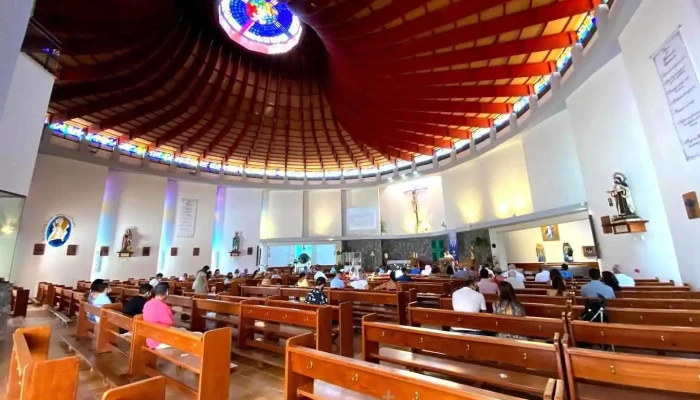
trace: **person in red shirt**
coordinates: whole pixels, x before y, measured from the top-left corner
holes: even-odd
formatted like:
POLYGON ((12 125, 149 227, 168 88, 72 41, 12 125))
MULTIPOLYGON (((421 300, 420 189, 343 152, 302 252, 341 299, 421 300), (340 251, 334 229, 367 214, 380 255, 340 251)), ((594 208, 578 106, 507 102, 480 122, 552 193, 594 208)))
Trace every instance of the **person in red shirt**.
MULTIPOLYGON (((169 327, 174 324, 174 315, 170 306, 165 303, 165 299, 168 297, 169 289, 169 284, 166 282, 161 282, 154 288, 154 297, 145 304, 143 308, 143 321, 155 323, 169 327)), ((151 339, 146 340, 148 346, 154 349, 159 347, 161 344, 151 339)))

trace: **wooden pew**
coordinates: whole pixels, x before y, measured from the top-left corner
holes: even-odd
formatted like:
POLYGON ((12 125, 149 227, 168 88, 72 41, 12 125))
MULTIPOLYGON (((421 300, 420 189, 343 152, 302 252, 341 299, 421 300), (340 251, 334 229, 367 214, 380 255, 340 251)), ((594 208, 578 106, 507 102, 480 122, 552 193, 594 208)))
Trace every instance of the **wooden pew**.
POLYGON ((193 301, 193 297, 181 296, 169 295, 164 302, 172 307, 175 314, 179 314, 179 318, 175 317, 175 326, 181 327, 189 329, 191 326, 190 318, 193 301))
MULTIPOLYGON (((627 298, 623 299, 606 299, 606 307, 615 308, 640 308, 663 309, 677 309, 700 310, 700 300, 670 299, 646 299, 627 298)), ((586 298, 580 297, 574 297, 574 305, 585 305, 586 298)))
POLYGON ((688 327, 676 327, 652 325, 640 325, 609 323, 596 323, 585 321, 569 320, 569 333, 571 342, 575 345, 582 343, 618 346, 627 348, 644 349, 660 351, 695 352, 700 352, 700 341, 697 340, 700 335, 700 328, 688 327))
POLYGON ((49 286, 52 286, 52 284, 48 282, 39 282, 37 286, 37 291, 33 300, 36 304, 41 305, 45 304, 46 298, 46 296, 48 292, 49 286))
MULTIPOLYGON (((330 306, 332 310, 332 321, 334 324, 333 330, 338 336, 338 354, 347 357, 354 357, 354 345, 353 341, 354 337, 353 324, 353 310, 352 303, 348 302, 344 302, 337 305, 330 306)), ((281 297, 275 298, 269 296, 266 300, 266 306, 288 308, 315 311, 324 306, 289 301, 281 297)))
POLYGON ((417 327, 426 326, 432 326, 450 328, 463 328, 496 333, 506 333, 546 340, 550 340, 557 334, 562 338, 566 332, 566 319, 561 313, 559 318, 522 317, 479 313, 468 313, 417 307, 413 302, 409 307, 409 325, 417 327))
POLYGON ((700 292, 680 291, 631 291, 624 290, 615 293, 616 298, 626 299, 627 298, 638 298, 661 299, 689 299, 700 300, 700 292))
POLYGON ((41 399, 74 400, 77 393, 79 362, 78 357, 71 357, 49 360, 48 356, 50 344, 51 328, 47 326, 19 327, 12 335, 13 345, 10 359, 6 394, 8 400, 30 400, 41 399))
POLYGON ((13 317, 20 317, 18 316, 26 317, 29 300, 29 290, 21 287, 13 287, 11 295, 10 309, 13 317))
POLYGON ((464 334, 375 322, 376 316, 370 315, 363 318, 362 348, 364 361, 377 363, 381 361, 442 375, 455 379, 483 384, 504 390, 545 398, 552 398, 554 389, 562 391, 564 375, 561 363, 561 353, 558 333, 553 338, 555 344, 550 344, 464 334), (409 348, 402 351, 396 347, 409 348))
MULTIPOLYGON (((525 309, 527 316, 546 318, 561 318, 562 314, 567 312, 571 309, 569 304, 565 305, 548 304, 536 303, 521 303, 525 309)), ((441 298, 440 302, 441 304, 441 309, 449 310, 453 310, 452 303, 452 298, 441 298)), ((490 308, 489 304, 487 302, 487 308, 490 308)))
POLYGON ((661 285, 648 285, 650 286, 642 285, 638 285, 633 287, 624 287, 622 291, 657 291, 655 292, 664 291, 671 291, 676 292, 681 291, 685 292, 686 291, 691 291, 691 287, 686 285, 682 286, 667 285, 669 286, 661 285))
POLYGON ((241 286, 240 288, 242 297, 258 297, 279 296, 281 287, 279 286, 241 286))
POLYGON ((397 289, 403 291, 408 291, 415 288, 417 295, 417 300, 422 306, 431 307, 439 307, 439 299, 445 295, 451 295, 453 291, 452 288, 448 282, 428 283, 406 282, 398 282, 397 289))
POLYGON ((330 354, 313 349, 314 339, 311 333, 289 339, 286 350, 284 400, 311 399, 357 399, 380 398, 388 400, 393 399, 416 399, 464 400, 468 399, 491 400, 516 400, 517 398, 440 379, 330 354))
POLYGON ((110 351, 115 354, 123 356, 128 359, 130 353, 131 337, 123 336, 120 331, 121 329, 127 332, 133 332, 133 318, 122 313, 120 309, 114 308, 104 308, 100 310, 100 322, 97 326, 97 330, 95 343, 96 352, 99 353, 110 351))
POLYGON ((354 311, 354 319, 358 327, 361 323, 361 318, 365 315, 373 313, 378 314, 379 317, 386 320, 398 322, 399 324, 404 325, 408 323, 407 312, 407 304, 417 300, 417 294, 414 288, 407 291, 368 291, 360 290, 342 289, 342 290, 329 290, 329 301, 333 306, 343 302, 352 302, 354 311))
MULTIPOLYGON (((630 324, 639 325, 683 326, 700 328, 700 311, 696 310, 674 310, 652 309, 618 308, 606 308, 605 312, 609 319, 610 323, 630 324)), ((568 317, 571 320, 579 320, 584 308, 583 306, 573 306, 568 317)))
POLYGON ((674 400, 697 398, 700 388, 700 380, 697 375, 700 370, 700 360, 695 360, 667 357, 649 356, 615 353, 604 351, 574 348, 564 344, 564 352, 570 400, 597 399, 674 400))
POLYGON ((231 328, 221 328, 208 331, 202 335, 198 335, 181 330, 143 321, 142 316, 138 315, 134 319, 134 324, 129 369, 131 376, 146 375, 153 377, 163 376, 171 386, 194 398, 204 400, 228 400, 229 375, 238 368, 230 362, 231 344, 231 328), (177 379, 163 374, 156 369, 157 359, 165 360, 198 375, 198 386, 193 388, 181 382, 181 378, 177 379), (172 347, 163 349, 152 349, 147 346, 146 341, 147 337, 172 347))
POLYGON ((111 389, 104 393, 101 400, 142 400, 146 399, 153 400, 165 400, 166 390, 166 379, 163 377, 155 377, 111 389))
POLYGON ((263 305, 251 304, 244 300, 241 304, 240 315, 238 321, 238 349, 239 355, 247 356, 245 350, 252 347, 275 353, 284 354, 284 345, 279 345, 279 338, 288 338, 312 331, 316 333, 316 350, 332 352, 332 309, 328 306, 322 306, 314 310, 291 309, 286 307, 272 307, 263 305), (263 338, 255 338, 255 332, 264 332, 263 338), (264 325, 259 324, 264 321, 264 325))

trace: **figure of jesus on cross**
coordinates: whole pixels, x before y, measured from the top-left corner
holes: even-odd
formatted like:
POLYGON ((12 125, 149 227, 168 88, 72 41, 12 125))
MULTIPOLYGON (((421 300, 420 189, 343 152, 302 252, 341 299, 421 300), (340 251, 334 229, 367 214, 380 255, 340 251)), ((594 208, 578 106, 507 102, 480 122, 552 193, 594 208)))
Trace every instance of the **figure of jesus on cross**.
POLYGON ((415 225, 416 233, 420 233, 421 222, 419 217, 418 206, 418 193, 428 189, 424 187, 422 188, 414 188, 413 189, 403 192, 407 194, 411 194, 412 198, 411 202, 413 210, 415 217, 415 225))

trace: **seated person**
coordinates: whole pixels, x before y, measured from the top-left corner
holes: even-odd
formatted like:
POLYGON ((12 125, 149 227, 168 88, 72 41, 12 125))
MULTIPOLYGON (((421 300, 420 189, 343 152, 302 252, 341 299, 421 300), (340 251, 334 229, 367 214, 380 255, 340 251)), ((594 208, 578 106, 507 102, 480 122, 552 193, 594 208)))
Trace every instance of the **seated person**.
POLYGON ((615 264, 613 268, 613 272, 615 276, 616 277, 620 287, 633 287, 635 286, 635 282, 633 278, 623 273, 620 266, 620 265, 615 264))
POLYGON ((455 273, 454 268, 450 265, 448 265, 445 272, 448 276, 452 276, 456 274, 455 273))
MULTIPOLYGON (((108 295, 110 291, 110 287, 108 282, 101 279, 95 279, 91 285, 91 290, 87 298, 87 303, 94 306, 99 307, 108 304, 112 304, 112 302, 108 295)), ((100 323, 100 317, 89 313, 86 314, 87 318, 91 321, 96 323, 100 323)))
POLYGON ((567 296, 566 286, 563 280, 560 275, 554 275, 551 284, 552 289, 547 289, 547 295, 552 296, 567 296))
POLYGON ((344 289, 345 287, 345 283, 343 279, 344 273, 337 273, 331 281, 330 286, 331 289, 344 289))
POLYGON ((263 279, 261 283, 261 286, 265 286, 272 285, 271 278, 271 273, 269 272, 265 272, 263 275, 263 279))
POLYGON ((328 300, 326 294, 324 293, 324 289, 326 281, 325 277, 318 277, 315 282, 316 285, 314 289, 308 293, 304 301, 305 303, 309 304, 324 305, 328 305, 328 300))
POLYGON ((239 278, 241 277, 241 273, 240 273, 239 269, 235 269, 234 272, 234 278, 239 278))
POLYGON ((281 277, 278 271, 279 270, 273 270, 273 271, 270 277, 272 279, 281 279, 281 277))
POLYGON ((401 268, 401 274, 398 274, 398 271, 396 277, 397 282, 407 282, 412 281, 412 280, 410 276, 408 276, 408 271, 406 267, 402 267, 404 268, 401 268))
POLYGON ((469 273, 465 268, 458 267, 456 271, 454 273, 453 278, 458 279, 468 279, 470 278, 469 273))
POLYGON ((358 290, 365 290, 369 289, 369 285, 367 280, 367 276, 364 270, 359 268, 358 273, 358 279, 350 283, 350 286, 358 290))
POLYGON ((493 274, 491 278, 491 280, 495 282, 497 284, 504 280, 505 280, 505 278, 502 274, 502 270, 499 266, 495 266, 493 270, 493 274))
MULTIPOLYGON (((499 300, 493 304, 493 313, 499 315, 522 316, 526 316, 525 310, 521 303, 518 302, 513 288, 510 283, 506 281, 502 281, 499 285, 499 300)), ((523 340, 528 340, 524 336, 505 333, 498 333, 496 337, 509 338, 523 340)))
POLYGON ((220 274, 220 269, 217 268, 214 272, 214 277, 218 277, 222 274, 220 274))
POLYGON ((525 289, 525 286, 524 282, 520 280, 517 276, 517 272, 514 270, 510 270, 507 272, 508 276, 504 281, 509 282, 514 289, 525 289))
POLYGON ((533 281, 542 283, 549 282, 550 278, 550 274, 549 270, 541 268, 539 268, 539 272, 535 275, 535 280, 533 281))
POLYGON ((158 273, 155 278, 151 279, 149 282, 149 284, 153 287, 154 287, 163 279, 163 275, 162 273, 158 273))
POLYGON ((320 277, 322 277, 327 280, 327 278, 325 274, 323 273, 322 269, 318 268, 320 269, 314 274, 314 281, 318 279, 320 277))
POLYGON ((330 273, 332 274, 336 274, 338 273, 335 266, 333 266, 330 270, 329 274, 330 273))
POLYGON ((609 271, 603 271, 601 281, 613 289, 614 292, 618 292, 622 290, 618 281, 616 277, 616 275, 609 271))
POLYGON ((143 309, 147 301, 151 296, 153 288, 150 284, 144 284, 139 287, 139 296, 135 296, 128 300, 124 305, 122 309, 122 313, 129 316, 134 316, 143 313, 143 309))
POLYGON ((600 281, 601 275, 599 270, 595 268, 591 268, 589 271, 590 282, 586 284, 581 287, 581 296, 589 298, 596 298, 600 295, 608 299, 615 298, 615 294, 612 288, 600 281))
MULTIPOLYGON (((468 279, 466 283, 466 286, 454 292, 452 297, 453 311, 473 313, 485 312, 487 309, 484 296, 480 292, 474 280, 468 279)), ((481 331, 472 329, 456 327, 451 327, 452 331, 473 334, 480 334, 481 331)))
MULTIPOLYGON (((143 308, 143 320, 147 322, 157 323, 158 324, 169 327, 173 326, 174 322, 174 316, 171 307, 165 303, 169 293, 169 284, 166 282, 162 282, 157 285, 154 290, 154 297, 147 302, 146 303, 143 308)), ((163 345, 151 339, 146 340, 148 346, 152 349, 170 347, 166 345, 163 345)))
POLYGON ((477 285, 481 294, 493 294, 498 293, 498 286, 496 283, 489 279, 489 274, 488 269, 482 268, 480 271, 480 276, 481 278, 477 285))
POLYGON ((410 274, 420 274, 421 272, 419 267, 417 266, 415 266, 411 269, 410 274))
POLYGON ((300 272, 299 277, 299 279, 296 286, 299 287, 309 287, 309 283, 305 272, 300 272))
POLYGON ((184 273, 183 276, 178 279, 178 281, 183 282, 187 282, 188 280, 188 274, 186 273, 184 273))
POLYGON ((224 285, 230 285, 232 282, 234 278, 234 274, 230 272, 228 272, 224 280, 224 285))
POLYGON ((389 280, 374 288, 373 290, 397 290, 396 277, 396 273, 395 271, 391 271, 389 275, 390 279, 389 280))
POLYGON ((481 276, 481 270, 486 270, 489 278, 494 276, 494 272, 485 265, 482 265, 481 267, 480 265, 479 276, 481 276))
POLYGON ((509 264, 508 267, 507 271, 503 272, 501 275, 506 278, 508 277, 508 273, 511 271, 515 271, 516 273, 516 278, 521 281, 525 283, 525 278, 524 274, 517 270, 516 266, 513 264, 509 264))
POLYGON ((426 265, 422 271, 419 273, 423 276, 430 276, 432 272, 432 266, 430 265, 426 265))
POLYGON ((561 269, 560 273, 563 279, 572 279, 573 276, 572 275, 568 270, 568 264, 564 263, 561 265, 561 269))

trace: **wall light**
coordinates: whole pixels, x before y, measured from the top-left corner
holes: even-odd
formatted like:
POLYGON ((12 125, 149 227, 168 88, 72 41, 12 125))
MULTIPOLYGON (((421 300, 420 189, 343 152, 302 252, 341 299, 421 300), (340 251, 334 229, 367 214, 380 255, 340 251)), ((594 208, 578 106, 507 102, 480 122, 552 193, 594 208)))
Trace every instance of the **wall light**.
POLYGON ((3 225, 0 229, 0 233, 7 235, 9 235, 15 232, 16 228, 11 224, 5 224, 7 225, 3 225))

